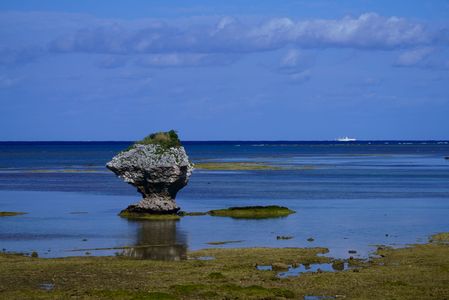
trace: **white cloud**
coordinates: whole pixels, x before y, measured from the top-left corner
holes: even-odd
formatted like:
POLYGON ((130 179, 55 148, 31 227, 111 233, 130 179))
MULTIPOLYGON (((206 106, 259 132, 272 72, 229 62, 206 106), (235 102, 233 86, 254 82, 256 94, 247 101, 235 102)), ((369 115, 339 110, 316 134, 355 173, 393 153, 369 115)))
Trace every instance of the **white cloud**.
POLYGON ((120 54, 185 52, 190 53, 234 53, 255 52, 278 49, 290 45, 309 48, 324 48, 328 47, 373 49, 392 49, 431 44, 436 38, 437 33, 430 30, 422 24, 397 17, 385 17, 372 13, 365 13, 356 18, 350 17, 345 17, 341 19, 319 19, 294 21, 288 18, 275 18, 256 25, 245 25, 230 17, 226 17, 213 24, 185 24, 181 26, 175 22, 150 22, 137 28, 124 22, 117 22, 115 26, 104 26, 92 27, 62 36, 52 42, 50 47, 53 51, 64 52, 88 52, 120 54))
MULTIPOLYGON (((320 19, 294 20, 290 18, 272 18, 259 23, 244 23, 233 17, 226 16, 221 18, 211 17, 204 18, 156 20, 152 19, 126 20, 99 19, 92 16, 61 14, 58 22, 58 14, 50 14, 52 24, 60 24, 50 33, 51 28, 47 28, 40 41, 38 36, 33 36, 33 47, 25 47, 21 41, 24 37, 15 38, 16 35, 5 35, 11 43, 10 48, 0 48, 0 64, 14 64, 30 62, 48 52, 67 53, 95 53, 109 55, 97 64, 102 67, 118 67, 127 63, 119 56, 148 57, 143 59, 138 57, 137 63, 149 66, 177 66, 225 64, 235 61, 237 54, 254 53, 288 48, 303 49, 343 48, 366 49, 381 49, 388 50, 425 48, 444 44, 447 37, 444 30, 434 30, 424 24, 402 18, 381 16, 375 13, 366 13, 356 17, 345 17, 338 19, 320 19), (17 42, 14 48, 14 38, 17 42)), ((10 24, 14 18, 19 20, 20 30, 24 35, 27 31, 25 27, 40 28, 42 23, 48 27, 48 14, 35 12, 30 14, 22 13, 18 15, 0 14, 0 25, 2 17, 10 24)), ((299 50, 291 50, 281 63, 280 68, 288 72, 299 72, 298 67, 303 59, 299 50), (298 64, 289 70, 287 64, 298 64)), ((5 40, 0 32, 0 39, 5 40)), ((301 66, 302 71, 307 67, 301 66)))
POLYGON ((443 70, 449 70, 449 60, 447 57, 447 51, 441 48, 427 47, 418 48, 401 53, 393 64, 393 66, 400 67, 411 67, 424 69, 443 70))
POLYGON ((290 49, 281 60, 280 65, 280 67, 290 68, 292 67, 296 67, 299 63, 300 58, 301 54, 299 50, 294 49, 290 49))
POLYGON ((186 67, 201 66, 220 65, 224 65, 232 63, 238 57, 236 56, 212 54, 184 53, 170 53, 166 54, 149 54, 142 56, 136 60, 136 64, 140 66, 147 67, 186 67))
POLYGON ((425 48, 421 48, 415 49, 401 53, 397 59, 396 63, 394 64, 397 66, 404 66, 402 67, 414 66, 422 62, 433 53, 435 49, 434 49, 430 47, 423 47, 425 48))

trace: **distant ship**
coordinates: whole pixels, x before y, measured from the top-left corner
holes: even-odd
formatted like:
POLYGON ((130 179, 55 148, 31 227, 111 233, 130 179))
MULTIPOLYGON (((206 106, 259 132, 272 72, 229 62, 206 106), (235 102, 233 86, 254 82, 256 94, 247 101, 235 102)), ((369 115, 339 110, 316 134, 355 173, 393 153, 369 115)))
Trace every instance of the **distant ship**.
POLYGON ((343 142, 349 142, 356 141, 356 139, 355 138, 351 138, 347 136, 344 137, 336 139, 338 140, 336 141, 343 142))

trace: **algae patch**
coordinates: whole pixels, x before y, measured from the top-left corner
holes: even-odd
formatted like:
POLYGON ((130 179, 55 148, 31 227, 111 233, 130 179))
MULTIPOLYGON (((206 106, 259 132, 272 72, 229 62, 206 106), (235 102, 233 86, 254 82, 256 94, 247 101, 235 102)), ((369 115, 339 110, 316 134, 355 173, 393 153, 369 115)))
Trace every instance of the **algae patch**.
POLYGON ((255 170, 281 170, 285 168, 277 166, 270 165, 261 163, 251 162, 206 162, 204 163, 195 163, 195 169, 212 170, 219 170, 232 171, 255 170))
POLYGON ((233 240, 231 241, 219 241, 211 242, 207 242, 207 244, 212 245, 221 245, 233 243, 240 243, 244 241, 240 240, 233 240))
POLYGON ((179 220, 180 216, 176 214, 159 214, 139 213, 132 213, 127 211, 123 211, 118 215, 121 217, 133 220, 179 220))
POLYGON ((449 243, 449 233, 439 233, 431 236, 430 240, 431 242, 444 243, 449 243))
POLYGON ((212 210, 207 213, 212 216, 216 216, 238 218, 242 218, 249 219, 247 218, 255 219, 268 218, 285 217, 296 212, 285 207, 279 206, 272 205, 274 206, 257 206, 237 207, 233 207, 226 209, 212 210))
MULTIPOLYGON (((138 213, 134 213, 125 210, 118 214, 121 217, 136 220, 178 220, 182 217, 189 216, 202 216, 206 215, 224 217, 228 217, 246 219, 255 219, 270 218, 285 217, 296 212, 285 207, 273 205, 271 206, 254 206, 232 207, 224 209, 212 210, 205 212, 189 212, 181 211, 176 214, 138 213)), ((289 239, 293 237, 281 237, 277 239, 289 239)))
POLYGON ((0 217, 4 217, 15 216, 27 214, 28 213, 22 212, 14 212, 4 211, 0 211, 0 217))

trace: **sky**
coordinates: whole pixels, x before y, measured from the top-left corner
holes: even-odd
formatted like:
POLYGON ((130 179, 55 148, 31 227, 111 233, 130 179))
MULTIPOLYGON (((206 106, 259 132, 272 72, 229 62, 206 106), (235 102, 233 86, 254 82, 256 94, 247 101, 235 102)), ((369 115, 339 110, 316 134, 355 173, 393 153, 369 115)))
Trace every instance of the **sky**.
POLYGON ((131 0, 127 1, 85 0, 1 0, 0 5, 0 141, 78 140, 135 140, 155 131, 175 129, 183 140, 333 140, 338 137, 349 136, 364 140, 400 139, 417 140, 449 140, 449 0, 360 0, 356 1, 336 0, 229 0, 225 1, 187 0, 131 0))

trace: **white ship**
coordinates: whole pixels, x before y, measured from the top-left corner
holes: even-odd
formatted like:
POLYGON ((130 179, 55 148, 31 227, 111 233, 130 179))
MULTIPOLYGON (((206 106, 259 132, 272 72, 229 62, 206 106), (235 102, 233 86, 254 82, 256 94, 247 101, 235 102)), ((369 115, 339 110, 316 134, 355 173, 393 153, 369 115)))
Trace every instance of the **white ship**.
POLYGON ((347 136, 339 138, 338 137, 337 141, 342 142, 352 142, 357 140, 355 138, 351 138, 347 136))

